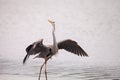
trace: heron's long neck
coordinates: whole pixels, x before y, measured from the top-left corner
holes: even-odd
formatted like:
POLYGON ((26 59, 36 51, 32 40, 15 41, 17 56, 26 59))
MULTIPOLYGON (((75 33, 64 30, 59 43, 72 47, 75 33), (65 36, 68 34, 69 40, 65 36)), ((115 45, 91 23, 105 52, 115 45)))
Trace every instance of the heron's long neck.
POLYGON ((52 36, 53 34, 53 51, 54 53, 58 52, 58 48, 55 35, 55 23, 53 26, 52 36))

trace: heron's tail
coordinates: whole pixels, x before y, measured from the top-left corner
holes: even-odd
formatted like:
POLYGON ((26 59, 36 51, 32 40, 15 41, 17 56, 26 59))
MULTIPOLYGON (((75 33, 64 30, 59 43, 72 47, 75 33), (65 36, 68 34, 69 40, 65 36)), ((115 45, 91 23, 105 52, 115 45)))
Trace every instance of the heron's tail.
POLYGON ((28 59, 30 55, 26 54, 26 55, 23 60, 23 64, 25 64, 26 60, 28 59))

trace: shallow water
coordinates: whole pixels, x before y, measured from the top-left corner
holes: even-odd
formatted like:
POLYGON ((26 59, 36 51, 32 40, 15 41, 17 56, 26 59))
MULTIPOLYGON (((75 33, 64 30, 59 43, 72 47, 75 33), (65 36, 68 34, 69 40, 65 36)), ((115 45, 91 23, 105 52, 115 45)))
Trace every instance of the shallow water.
MULTIPOLYGON (((69 63, 67 64, 63 62, 54 63, 50 62, 49 62, 47 67, 48 73, 48 79, 51 80, 57 79, 58 80, 119 80, 120 78, 120 67, 118 66, 107 66, 91 65, 92 66, 88 65, 83 65, 85 66, 81 65, 75 64, 70 65, 69 63)), ((35 60, 35 63, 28 63, 24 65, 22 65, 22 61, 9 61, 2 59, 0 59, 0 75, 9 75, 22 76, 33 77, 37 78, 38 76, 40 66, 38 66, 42 64, 42 60, 41 62, 36 62, 35 60)), ((43 69, 41 78, 43 79, 45 78, 44 73, 44 69, 43 69)))

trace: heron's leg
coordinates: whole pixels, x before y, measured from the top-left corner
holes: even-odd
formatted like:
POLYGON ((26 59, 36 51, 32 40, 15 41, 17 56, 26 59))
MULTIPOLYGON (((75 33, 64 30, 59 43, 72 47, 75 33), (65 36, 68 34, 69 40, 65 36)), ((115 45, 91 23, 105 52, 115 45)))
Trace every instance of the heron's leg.
POLYGON ((38 80, 40 80, 41 74, 42 69, 45 63, 46 62, 44 62, 41 67, 40 70, 40 71, 39 75, 38 80))
POLYGON ((45 74, 46 80, 47 80, 47 73, 46 68, 47 62, 49 58, 45 58, 45 74))

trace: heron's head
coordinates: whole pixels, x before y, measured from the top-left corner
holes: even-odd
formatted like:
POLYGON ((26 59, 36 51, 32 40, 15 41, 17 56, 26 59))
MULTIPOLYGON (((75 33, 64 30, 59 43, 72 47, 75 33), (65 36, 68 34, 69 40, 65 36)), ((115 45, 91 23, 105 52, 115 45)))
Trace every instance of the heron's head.
POLYGON ((51 20, 49 20, 47 21, 53 25, 55 24, 55 22, 51 20))
POLYGON ((41 50, 42 45, 43 47, 43 39, 41 39, 33 43, 31 48, 27 53, 31 55, 33 55, 40 52, 41 50))
POLYGON ((53 32, 55 29, 55 22, 51 20, 48 20, 48 22, 52 24, 53 28, 53 32))

